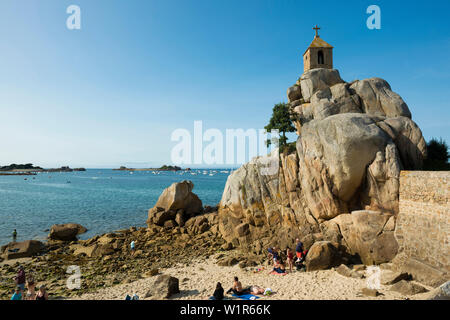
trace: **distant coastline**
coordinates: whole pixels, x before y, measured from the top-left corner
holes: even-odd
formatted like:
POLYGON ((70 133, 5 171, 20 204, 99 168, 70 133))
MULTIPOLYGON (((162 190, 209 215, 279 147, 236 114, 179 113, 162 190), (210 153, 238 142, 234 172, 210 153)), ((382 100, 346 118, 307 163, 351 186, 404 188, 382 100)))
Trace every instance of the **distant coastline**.
POLYGON ((8 166, 4 166, 0 167, 0 175, 34 175, 39 172, 66 172, 83 171, 87 170, 84 168, 73 168, 73 169, 68 166, 63 166, 59 168, 54 168, 46 169, 36 166, 30 163, 31 164, 12 164, 8 166))
POLYGON ((116 169, 112 169, 112 170, 119 171, 179 171, 184 170, 188 171, 192 170, 190 168, 184 169, 180 168, 182 167, 174 166, 169 166, 165 165, 159 168, 128 168, 124 166, 120 166, 122 167, 116 169))

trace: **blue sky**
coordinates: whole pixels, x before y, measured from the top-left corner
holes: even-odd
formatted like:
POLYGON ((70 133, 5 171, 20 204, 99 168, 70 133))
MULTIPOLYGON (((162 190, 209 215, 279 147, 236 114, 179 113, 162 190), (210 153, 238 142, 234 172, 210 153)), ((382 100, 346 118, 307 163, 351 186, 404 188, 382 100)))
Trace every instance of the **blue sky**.
POLYGON ((249 0, 243 1, 191 0, 58 0, 32 1, 2 0, 0 7, 0 164, 32 162, 45 167, 61 166, 112 167, 127 165, 138 167, 170 163, 170 151, 176 143, 170 141, 171 132, 179 127, 193 130, 193 120, 202 120, 204 129, 213 128, 262 128, 267 124, 274 103, 286 100, 286 89, 296 81, 303 71, 301 56, 313 38, 313 25, 319 24, 321 37, 334 46, 334 64, 345 81, 374 77, 383 77, 406 102, 426 139, 441 137, 450 142, 450 108, 447 96, 450 82, 450 1, 349 1, 249 0), (66 25, 66 9, 71 3, 81 7, 81 30, 67 30, 66 25), (381 7, 381 30, 368 30, 366 9, 371 3, 381 7))

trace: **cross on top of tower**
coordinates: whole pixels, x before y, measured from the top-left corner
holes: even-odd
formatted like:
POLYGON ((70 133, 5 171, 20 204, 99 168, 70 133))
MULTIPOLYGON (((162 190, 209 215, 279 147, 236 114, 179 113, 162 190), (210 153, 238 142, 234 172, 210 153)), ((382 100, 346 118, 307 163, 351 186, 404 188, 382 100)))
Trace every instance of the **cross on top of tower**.
POLYGON ((313 31, 314 29, 316 34, 315 35, 315 37, 319 37, 318 32, 318 30, 322 29, 318 27, 316 23, 316 25, 317 26, 313 27, 313 31))
POLYGON ((315 32, 315 36, 313 40, 303 55, 304 73, 312 69, 321 68, 333 69, 333 47, 326 42, 320 37, 318 32, 321 28, 316 25, 312 28, 315 32))

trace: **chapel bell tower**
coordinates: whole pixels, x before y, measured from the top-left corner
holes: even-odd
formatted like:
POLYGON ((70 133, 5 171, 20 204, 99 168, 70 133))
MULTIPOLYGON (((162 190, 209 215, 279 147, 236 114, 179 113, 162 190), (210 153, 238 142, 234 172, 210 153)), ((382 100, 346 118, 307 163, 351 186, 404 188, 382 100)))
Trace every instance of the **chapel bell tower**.
POLYGON ((317 25, 312 29, 315 30, 315 35, 314 39, 303 55, 304 72, 312 69, 319 68, 324 68, 333 69, 333 47, 320 38, 318 31, 320 29, 317 25))

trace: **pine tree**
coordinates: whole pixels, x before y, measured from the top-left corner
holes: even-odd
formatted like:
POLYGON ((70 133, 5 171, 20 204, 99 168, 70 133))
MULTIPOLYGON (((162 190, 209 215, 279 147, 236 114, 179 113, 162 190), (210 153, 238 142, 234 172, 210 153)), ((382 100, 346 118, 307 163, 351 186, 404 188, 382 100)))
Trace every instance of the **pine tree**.
MULTIPOLYGON (((268 125, 264 128, 269 132, 275 129, 279 130, 281 135, 279 139, 279 144, 280 150, 284 148, 287 144, 287 140, 286 133, 289 132, 295 132, 296 130, 292 123, 291 118, 292 117, 289 104, 285 103, 279 103, 274 106, 272 116, 268 125)), ((268 140, 268 144, 270 144, 270 140, 268 140)))

